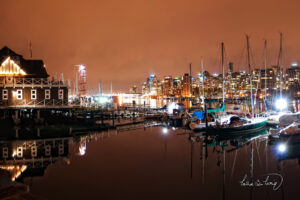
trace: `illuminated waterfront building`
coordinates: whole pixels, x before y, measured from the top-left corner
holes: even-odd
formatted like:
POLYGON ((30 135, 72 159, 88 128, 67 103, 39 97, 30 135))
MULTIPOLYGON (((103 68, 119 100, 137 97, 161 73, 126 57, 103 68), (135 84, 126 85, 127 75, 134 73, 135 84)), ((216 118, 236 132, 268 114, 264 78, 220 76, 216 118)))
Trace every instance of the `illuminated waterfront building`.
POLYGON ((53 78, 50 80, 44 64, 42 60, 32 60, 24 59, 23 56, 16 53, 7 47, 3 47, 0 51, 0 64, 1 62, 0 71, 0 106, 6 108, 12 107, 13 108, 21 108, 56 107, 68 106, 68 96, 69 82, 62 79, 60 81, 53 78))

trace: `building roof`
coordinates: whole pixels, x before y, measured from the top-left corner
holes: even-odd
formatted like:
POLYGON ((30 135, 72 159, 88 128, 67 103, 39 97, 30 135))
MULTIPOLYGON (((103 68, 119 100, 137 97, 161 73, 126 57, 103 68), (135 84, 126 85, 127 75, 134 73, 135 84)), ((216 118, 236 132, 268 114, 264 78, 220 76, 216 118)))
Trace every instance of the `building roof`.
POLYGON ((43 60, 28 60, 23 58, 23 56, 16 53, 6 46, 4 46, 0 51, 0 63, 1 63, 9 57, 13 60, 19 65, 22 70, 26 72, 26 77, 39 78, 45 78, 49 77, 49 76, 44 66, 43 60))

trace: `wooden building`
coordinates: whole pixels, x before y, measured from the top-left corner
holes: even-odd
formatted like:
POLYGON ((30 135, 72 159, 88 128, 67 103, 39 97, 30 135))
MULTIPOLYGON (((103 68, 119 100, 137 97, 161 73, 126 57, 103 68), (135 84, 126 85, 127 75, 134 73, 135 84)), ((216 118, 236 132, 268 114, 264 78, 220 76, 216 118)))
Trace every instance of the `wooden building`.
POLYGON ((42 60, 36 60, 24 59, 23 56, 16 53, 7 47, 5 46, 0 51, 0 108, 57 108, 68 107, 68 90, 70 85, 68 81, 60 80, 50 79, 42 60))

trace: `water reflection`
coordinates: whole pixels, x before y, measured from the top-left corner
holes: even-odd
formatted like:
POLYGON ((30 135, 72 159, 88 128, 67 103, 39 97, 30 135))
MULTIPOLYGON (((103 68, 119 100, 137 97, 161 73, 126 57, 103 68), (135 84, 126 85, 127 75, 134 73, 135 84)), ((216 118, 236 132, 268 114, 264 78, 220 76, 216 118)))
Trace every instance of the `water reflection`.
MULTIPOLYGON (((26 139, 24 134, 19 131, 17 139, 15 133, 13 137, 0 142, 0 167, 10 172, 12 176, 12 180, 29 184, 34 193, 50 199, 79 199, 84 197, 91 198, 101 192, 102 199, 154 199, 158 197, 150 191, 155 191, 167 199, 199 199, 199 192, 202 198, 207 199, 284 199, 287 195, 292 196, 297 192, 295 184, 298 177, 299 169, 291 166, 299 165, 300 155, 300 142, 282 141, 269 141, 267 137, 267 130, 252 134, 228 137, 222 136, 189 135, 189 131, 185 130, 160 127, 151 127, 119 132, 114 130, 95 133, 83 133, 75 135, 66 130, 59 138, 57 134, 48 134, 39 130, 39 136, 35 133, 26 139), (282 175, 284 181, 278 190, 273 190, 272 186, 263 185, 258 187, 244 186, 240 183, 245 179, 244 183, 265 179, 265 174, 275 173, 282 175), (278 146, 283 143, 287 146, 285 151, 278 146), (80 189, 74 189, 74 181, 80 185, 80 189), (31 182, 29 178, 41 176, 31 182), (292 160, 297 160, 298 163, 287 163, 292 160), (47 190, 49 185, 54 191, 47 190), (111 194, 112 188, 117 192, 111 194), (52 175, 47 177, 47 173, 52 175), (288 164, 289 168, 284 167, 288 164)), ((270 177, 269 181, 274 180, 279 177, 270 177)))
MULTIPOLYGON (((284 192, 282 169, 282 165, 277 162, 277 166, 279 166, 276 171, 268 171, 268 150, 267 146, 268 142, 267 135, 268 134, 267 129, 256 133, 233 136, 220 136, 210 137, 202 135, 202 136, 195 136, 194 134, 189 138, 191 143, 191 152, 190 159, 191 157, 190 169, 191 179, 193 176, 194 143, 199 143, 200 157, 202 164, 201 183, 205 185, 205 164, 210 156, 211 153, 216 156, 215 166, 219 168, 220 174, 219 180, 221 184, 221 199, 239 199, 234 197, 234 194, 228 194, 232 189, 232 184, 236 185, 240 184, 241 188, 239 190, 249 189, 249 199, 257 199, 257 198, 265 195, 269 196, 271 191, 276 192, 277 189, 280 188, 282 200, 285 197, 284 192), (239 156, 243 161, 248 162, 248 166, 244 166, 242 170, 246 174, 238 179, 236 175, 239 170, 235 167, 238 164, 242 161, 237 159, 240 152, 243 157, 239 156), (265 155, 265 165, 263 165, 261 155, 265 155), (212 149, 209 154, 208 148, 212 149), (227 163, 228 155, 229 157, 229 163, 227 163), (246 151, 246 155, 242 151, 246 151), (254 164, 255 160, 258 164, 254 164)), ((286 148, 290 149, 289 153, 282 150, 278 150, 278 145, 283 145, 279 143, 273 152, 275 156, 279 156, 279 162, 285 159, 287 159, 294 155, 293 148, 295 144, 286 148)), ((300 157, 300 142, 298 145, 297 157, 300 157)))
POLYGON ((66 163, 69 163, 69 138, 48 138, 50 139, 30 140, 23 140, 5 141, 1 141, 0 146, 0 150, 2 154, 0 158, 0 168, 7 170, 11 173, 12 177, 12 181, 22 181, 24 177, 43 176, 45 171, 48 166, 60 160, 66 163))
POLYGON ((296 160, 300 166, 300 140, 298 139, 293 138, 293 140, 281 140, 274 142, 270 141, 269 144, 271 145, 273 153, 277 158, 279 161, 280 162, 287 160, 296 160))
MULTIPOLYGON (((82 133, 79 135, 73 135, 68 132, 62 132, 60 137, 52 138, 53 134, 44 134, 40 135, 40 129, 37 134, 29 135, 26 140, 23 131, 21 135, 19 129, 14 130, 17 134, 12 138, 0 141, 0 158, 0 168, 9 171, 11 174, 11 181, 18 181, 22 182, 25 177, 43 176, 48 166, 60 161, 63 163, 70 165, 70 155, 69 151, 70 143, 75 149, 76 155, 83 156, 86 154, 87 148, 87 144, 93 140, 97 141, 100 136, 103 139, 111 137, 112 133, 109 131, 98 133, 82 133), (40 139, 32 139, 37 136, 40 139), (21 138, 23 139, 16 139, 21 138)), ((116 131, 113 135, 117 135, 116 131)))

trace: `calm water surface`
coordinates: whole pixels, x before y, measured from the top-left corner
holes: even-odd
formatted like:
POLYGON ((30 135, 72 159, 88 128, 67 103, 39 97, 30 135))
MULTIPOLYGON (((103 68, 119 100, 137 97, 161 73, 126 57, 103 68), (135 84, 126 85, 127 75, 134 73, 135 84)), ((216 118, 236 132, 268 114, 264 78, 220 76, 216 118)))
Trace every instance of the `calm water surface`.
MULTIPOLYGON (((169 129, 167 133, 163 133, 163 127, 152 127, 152 128, 133 130, 124 132, 106 131, 95 134, 91 134, 80 137, 65 139, 63 148, 64 152, 57 156, 53 155, 57 160, 52 164, 44 165, 39 167, 33 166, 24 171, 18 181, 22 181, 30 186, 30 190, 33 194, 50 199, 179 199, 298 199, 300 171, 299 159, 300 155, 300 144, 289 144, 285 152, 279 154, 278 143, 271 144, 266 136, 258 134, 254 137, 234 139, 222 138, 199 138, 192 143, 187 131, 169 129), (254 188, 245 186, 253 181, 258 185, 254 188), (269 179, 265 180, 270 172, 269 179), (43 170, 31 170, 37 168, 43 170), (281 184, 281 175, 283 180, 281 184)), ((55 146, 55 142, 51 141, 39 141, 41 149, 46 143, 55 146)))

